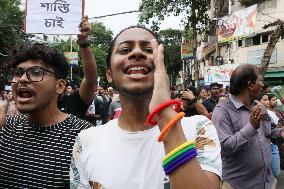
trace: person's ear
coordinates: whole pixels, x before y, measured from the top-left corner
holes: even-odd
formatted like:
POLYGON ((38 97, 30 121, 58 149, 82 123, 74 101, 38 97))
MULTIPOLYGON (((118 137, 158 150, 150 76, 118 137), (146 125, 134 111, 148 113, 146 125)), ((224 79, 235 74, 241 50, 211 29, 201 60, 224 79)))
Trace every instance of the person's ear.
POLYGON ((111 69, 107 69, 106 72, 106 76, 108 83, 112 83, 112 74, 111 69))
POLYGON ((250 82, 249 80, 247 85, 250 90, 252 90, 254 85, 255 85, 255 83, 251 81, 250 82))
POLYGON ((64 92, 66 85, 66 80, 62 79, 58 79, 57 81, 56 88, 56 93, 59 95, 64 92))

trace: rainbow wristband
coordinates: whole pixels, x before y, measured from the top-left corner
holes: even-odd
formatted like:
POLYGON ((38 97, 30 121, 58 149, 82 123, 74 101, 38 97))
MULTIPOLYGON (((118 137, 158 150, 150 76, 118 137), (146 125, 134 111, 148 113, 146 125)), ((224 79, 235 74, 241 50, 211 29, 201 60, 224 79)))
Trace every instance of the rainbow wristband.
POLYGON ((177 158, 188 151, 189 151, 195 148, 195 144, 191 144, 191 145, 183 149, 176 153, 172 156, 164 161, 163 160, 163 164, 162 166, 164 167, 168 165, 169 163, 177 158))
POLYGON ((171 164, 165 168, 164 169, 166 175, 168 175, 177 168, 185 163, 191 159, 197 156, 197 154, 196 150, 194 151, 189 151, 184 154, 187 154, 182 157, 184 158, 176 159, 175 163, 171 164))
POLYGON ((163 162, 170 158, 175 154, 187 147, 193 144, 195 144, 195 142, 193 141, 188 141, 184 143, 179 146, 171 151, 163 158, 163 162))

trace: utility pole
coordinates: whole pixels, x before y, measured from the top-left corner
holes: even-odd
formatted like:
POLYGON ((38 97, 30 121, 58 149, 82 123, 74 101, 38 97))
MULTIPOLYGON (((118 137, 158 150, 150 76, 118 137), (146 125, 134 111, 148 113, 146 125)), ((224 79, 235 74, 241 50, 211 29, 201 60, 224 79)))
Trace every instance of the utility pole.
POLYGON ((274 22, 266 25, 262 28, 266 29, 272 26, 277 26, 276 28, 272 34, 270 38, 269 42, 266 48, 261 61, 261 75, 262 73, 263 77, 269 65, 270 59, 273 52, 278 41, 284 30, 283 28, 284 22, 281 20, 279 19, 274 22))

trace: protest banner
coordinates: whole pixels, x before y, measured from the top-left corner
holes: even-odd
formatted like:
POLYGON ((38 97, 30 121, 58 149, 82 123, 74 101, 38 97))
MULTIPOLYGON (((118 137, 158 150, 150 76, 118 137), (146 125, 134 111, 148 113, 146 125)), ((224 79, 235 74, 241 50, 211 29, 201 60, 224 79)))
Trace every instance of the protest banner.
POLYGON ((26 0, 25 16, 25 20, 24 31, 27 33, 57 34, 67 34, 69 35, 74 34, 79 34, 78 24, 79 24, 84 13, 84 0, 26 0))
POLYGON ((224 84, 225 86, 229 84, 230 79, 232 72, 240 65, 236 64, 225 64, 227 65, 216 66, 212 66, 206 67, 204 75, 204 79, 205 85, 209 85, 214 82, 217 82, 221 84, 224 84))

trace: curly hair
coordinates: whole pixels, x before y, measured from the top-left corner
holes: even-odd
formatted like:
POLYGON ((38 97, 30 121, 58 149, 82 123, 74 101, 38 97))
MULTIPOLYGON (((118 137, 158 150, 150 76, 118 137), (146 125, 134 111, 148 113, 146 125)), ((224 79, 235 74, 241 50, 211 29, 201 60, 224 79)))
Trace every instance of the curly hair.
POLYGON ((61 79, 66 79, 68 72, 69 66, 67 61, 63 53, 57 49, 53 47, 48 46, 42 43, 33 43, 35 44, 30 44, 23 46, 18 49, 14 50, 12 53, 11 58, 8 64, 8 68, 12 68, 16 67, 21 63, 30 60, 42 60, 44 64, 45 64, 51 67, 55 73, 56 78, 61 79))
POLYGON ((147 31, 153 35, 156 39, 158 39, 157 35, 152 31, 149 29, 145 27, 140 25, 135 25, 137 26, 131 26, 124 29, 119 32, 111 42, 111 45, 108 51, 107 57, 106 60, 106 69, 109 69, 111 66, 111 58, 114 47, 117 39, 124 31, 135 28, 142 29, 143 29, 147 31))

